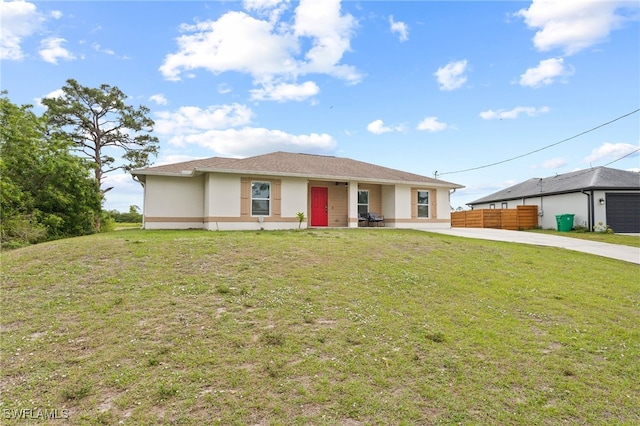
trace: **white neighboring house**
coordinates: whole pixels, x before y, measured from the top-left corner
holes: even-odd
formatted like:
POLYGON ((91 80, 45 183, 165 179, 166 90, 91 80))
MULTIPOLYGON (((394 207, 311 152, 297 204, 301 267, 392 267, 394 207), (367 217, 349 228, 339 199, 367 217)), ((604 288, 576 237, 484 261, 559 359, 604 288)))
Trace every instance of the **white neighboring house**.
POLYGON ((450 228, 450 193, 463 186, 441 180, 340 157, 276 152, 259 156, 237 159, 215 157, 136 170, 131 175, 144 186, 144 229, 187 229, 191 228, 214 230, 296 229, 299 225, 298 213, 302 212, 308 220, 302 223, 302 227, 358 227, 369 223, 362 220, 362 216, 374 212, 384 217, 384 226, 400 228, 450 228))
POLYGON ((542 228, 557 228, 556 215, 567 214, 574 214, 574 226, 585 226, 591 230, 600 223, 607 225, 617 233, 640 233, 640 173, 604 167, 597 167, 545 178, 533 178, 474 201, 468 204, 472 209, 513 208, 519 205, 537 205, 540 217, 539 223, 542 228))

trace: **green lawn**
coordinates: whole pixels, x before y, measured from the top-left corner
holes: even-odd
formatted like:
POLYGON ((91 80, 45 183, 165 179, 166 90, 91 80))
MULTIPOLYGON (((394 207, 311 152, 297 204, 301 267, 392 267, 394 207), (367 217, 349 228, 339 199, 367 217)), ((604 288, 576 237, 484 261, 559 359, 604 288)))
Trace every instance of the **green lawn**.
POLYGON ((526 232, 534 232, 567 237, 576 238, 599 242, 640 247, 640 237, 631 235, 611 234, 596 232, 588 232, 578 231, 560 232, 556 230, 548 230, 536 229, 534 230, 529 230, 526 232))
POLYGON ((114 226, 114 230, 118 231, 123 230, 135 229, 139 229, 142 227, 142 223, 136 223, 120 222, 116 222, 112 225, 114 226))
POLYGON ((249 424, 253 425, 486 424, 639 424, 640 420, 640 266, 561 249, 458 238, 416 231, 355 229, 272 232, 148 231, 128 230, 42 244, 2 253, 1 400, 4 421, 19 409, 58 410, 73 424, 249 424))

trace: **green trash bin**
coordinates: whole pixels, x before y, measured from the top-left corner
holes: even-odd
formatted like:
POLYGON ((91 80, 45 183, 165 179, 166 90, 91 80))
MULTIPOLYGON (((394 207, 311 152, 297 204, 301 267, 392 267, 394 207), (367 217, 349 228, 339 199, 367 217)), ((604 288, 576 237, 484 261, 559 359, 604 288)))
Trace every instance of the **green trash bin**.
POLYGON ((562 214, 560 215, 556 215, 557 226, 557 230, 561 232, 568 232, 572 230, 574 222, 575 214, 562 214))

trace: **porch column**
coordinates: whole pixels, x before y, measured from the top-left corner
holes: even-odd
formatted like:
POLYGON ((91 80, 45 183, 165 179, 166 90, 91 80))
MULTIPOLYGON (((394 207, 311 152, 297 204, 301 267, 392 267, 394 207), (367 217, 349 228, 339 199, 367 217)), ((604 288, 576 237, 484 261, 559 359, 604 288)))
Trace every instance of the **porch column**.
POLYGON ((358 211, 357 207, 358 193, 358 181, 348 181, 348 201, 347 199, 348 206, 348 224, 349 228, 358 228, 358 211))

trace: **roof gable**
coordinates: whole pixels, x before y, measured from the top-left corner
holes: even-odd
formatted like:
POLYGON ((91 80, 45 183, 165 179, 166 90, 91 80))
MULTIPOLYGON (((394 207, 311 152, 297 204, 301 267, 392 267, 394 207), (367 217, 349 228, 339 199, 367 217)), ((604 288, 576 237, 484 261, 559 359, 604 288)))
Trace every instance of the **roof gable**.
POLYGON ((544 178, 533 178, 494 193, 469 203, 469 205, 481 204, 495 201, 534 197, 541 195, 548 195, 573 192, 584 190, 609 189, 640 189, 640 173, 604 167, 597 167, 544 178))
POLYGON ((143 169, 133 171, 132 174, 138 176, 142 175, 167 174, 173 175, 183 174, 190 169, 190 174, 208 172, 295 176, 319 179, 346 180, 358 180, 399 183, 403 182, 412 183, 421 183, 452 188, 459 188, 463 186, 452 183, 424 176, 359 161, 341 157, 281 152, 267 154, 241 159, 232 159, 217 157, 143 169))

